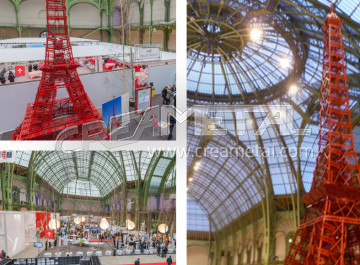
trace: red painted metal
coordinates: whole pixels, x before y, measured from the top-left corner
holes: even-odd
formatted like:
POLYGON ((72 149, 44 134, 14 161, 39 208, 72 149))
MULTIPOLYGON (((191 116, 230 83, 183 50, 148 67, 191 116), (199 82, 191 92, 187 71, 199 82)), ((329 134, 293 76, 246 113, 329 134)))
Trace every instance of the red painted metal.
POLYGON ((345 71, 344 56, 341 31, 342 20, 332 11, 326 18, 323 27, 324 34, 323 63, 321 94, 320 126, 319 137, 319 151, 312 186, 310 192, 303 196, 302 200, 307 206, 304 216, 296 233, 284 265, 351 265, 360 264, 360 168, 354 146, 347 82, 345 71))
POLYGON ((104 140, 109 138, 102 124, 102 118, 86 93, 80 80, 76 69, 80 65, 73 57, 68 30, 65 0, 46 0, 47 20, 47 36, 45 60, 39 64, 39 68, 43 73, 34 103, 29 103, 22 123, 15 131, 12 136, 12 140, 55 140, 61 131, 62 138, 77 140, 84 139, 97 139, 104 140), (67 91, 69 98, 57 98, 57 94, 59 88, 67 91), (64 134, 65 129, 68 129, 68 133, 64 134))

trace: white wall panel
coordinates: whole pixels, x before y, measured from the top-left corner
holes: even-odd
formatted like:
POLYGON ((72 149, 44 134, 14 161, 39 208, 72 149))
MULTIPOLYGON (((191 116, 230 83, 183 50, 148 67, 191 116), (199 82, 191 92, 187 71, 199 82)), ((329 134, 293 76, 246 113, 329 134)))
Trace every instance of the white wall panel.
POLYGON ((25 1, 20 4, 19 13, 20 24, 23 26, 41 27, 45 27, 46 25, 46 8, 45 1, 41 0, 32 0, 28 1, 25 1))
POLYGON ((25 239, 26 243, 33 242, 35 241, 36 237, 36 216, 35 212, 27 212, 22 214, 24 214, 24 221, 25 235, 25 239))
POLYGON ((11 257, 12 257, 20 252, 25 249, 25 237, 24 218, 24 214, 22 213, 10 212, 12 213, 7 213, 5 214, 6 222, 5 220, 6 226, 6 235, 7 255, 11 257))
MULTIPOLYGON (((16 13, 14 5, 8 0, 4 0, 6 1, 1 1, 0 15, 1 21, 1 26, 16 26, 16 13)), ((2 36, 2 31, 1 34, 2 36)))
POLYGON ((171 86, 176 83, 175 82, 176 64, 169 64, 171 65, 157 66, 153 67, 149 67, 148 78, 149 83, 152 82, 154 83, 155 91, 156 94, 160 94, 163 88, 167 85, 171 85, 171 86))
POLYGON ((71 7, 70 12, 69 10, 70 20, 70 24, 72 28, 89 28, 100 27, 100 15, 98 9, 94 6, 88 3, 80 3, 71 7))

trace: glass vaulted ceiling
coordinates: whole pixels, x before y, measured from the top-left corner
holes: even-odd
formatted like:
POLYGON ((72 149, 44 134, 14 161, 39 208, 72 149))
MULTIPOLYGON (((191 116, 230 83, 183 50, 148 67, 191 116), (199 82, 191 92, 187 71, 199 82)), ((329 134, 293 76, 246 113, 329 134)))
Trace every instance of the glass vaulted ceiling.
MULTIPOLYGON (((309 0, 305 1, 289 1, 281 0, 274 13, 266 16, 282 17, 287 23, 283 24, 284 28, 289 27, 297 31, 295 40, 301 59, 305 64, 296 80, 299 88, 295 93, 289 93, 289 87, 283 83, 278 86, 283 92, 274 96, 270 82, 268 88, 259 89, 256 95, 251 95, 252 89, 245 90, 246 98, 257 100, 247 101, 235 93, 228 95, 224 92, 225 97, 214 96, 214 85, 224 80, 223 87, 231 83, 226 71, 221 77, 206 63, 207 78, 200 72, 194 73, 202 59, 193 57, 194 49, 189 49, 188 70, 190 105, 197 104, 209 105, 218 104, 255 104, 263 113, 259 112, 251 116, 245 116, 245 134, 241 134, 239 122, 233 112, 211 111, 209 116, 222 120, 217 129, 226 128, 228 136, 200 136, 204 125, 190 120, 188 130, 188 145, 192 154, 188 159, 188 170, 194 178, 189 184, 189 194, 204 207, 218 230, 222 228, 263 201, 266 193, 277 195, 288 195, 293 198, 298 189, 310 191, 318 148, 318 130, 319 90, 321 82, 322 60, 322 21, 329 11, 330 1, 309 0), (311 129, 310 134, 303 137, 285 133, 284 127, 271 126, 260 136, 254 137, 254 128, 262 123, 267 113, 272 111, 270 105, 277 105, 287 110, 293 110, 294 117, 292 121, 282 120, 276 121, 289 129, 311 129), (259 151, 262 147, 271 153, 265 158, 256 152, 252 158, 245 155, 245 159, 232 154, 227 157, 232 149, 259 151), (197 157, 198 147, 205 148, 208 152, 197 157), (210 156, 211 150, 217 150, 215 156, 210 156), (194 171, 194 167, 197 162, 201 165, 194 171), (301 181, 297 183, 296 176, 300 176, 301 181), (191 78, 197 74, 198 78, 191 78), (202 86, 207 82, 209 86, 202 86), (249 172, 250 168, 255 172, 249 172)), ((353 114, 355 150, 360 154, 360 131, 359 122, 360 118, 359 65, 359 25, 360 5, 348 0, 334 1, 335 11, 344 19, 343 32, 349 90, 350 106, 353 114)), ((223 1, 224 5, 228 4, 237 8, 246 5, 245 10, 259 10, 271 6, 272 0, 268 1, 223 1)), ((269 49, 263 45, 268 33, 263 27, 263 39, 258 43, 259 49, 269 49)), ((278 66, 277 50, 273 48, 273 63, 278 66)), ((296 67, 293 52, 293 58, 289 68, 289 75, 296 67)), ((268 68, 265 60, 258 66, 268 68)), ((248 79, 250 83, 258 84, 256 79, 248 79)), ((203 3, 197 3, 197 8, 204 8, 203 3)), ((238 56, 235 60, 240 60, 244 57, 238 56)), ((242 63, 252 64, 243 59, 242 63)), ((255 45, 251 41, 246 45, 255 45)), ((208 54, 203 60, 209 60, 208 54)), ((240 49, 246 50, 246 46, 240 49)), ((246 16, 245 12, 240 15, 246 16)), ((189 23, 192 19, 190 14, 189 23)), ((254 57, 260 56, 255 53, 254 57)))
MULTIPOLYGON (((250 1, 246 0, 208 1, 188 0, 188 95, 190 103, 222 103, 245 104, 267 102, 284 94, 292 82, 298 82, 318 90, 321 79, 322 61, 322 38, 323 34, 321 28, 323 21, 329 11, 330 1, 324 0, 281 0, 278 5, 276 0, 260 1, 250 1), (250 41, 251 31, 254 27, 262 33, 257 41, 250 41), (282 67, 280 62, 285 59, 289 61, 288 67, 282 67)), ((334 0, 335 9, 339 16, 344 20, 343 33, 349 83, 351 87, 359 87, 358 67, 360 46, 360 9, 357 1, 345 0, 334 0)))
POLYGON ((175 160, 175 152, 157 152, 153 153, 141 151, 99 152, 74 152, 70 153, 58 152, 43 152, 17 151, 15 163, 28 168, 32 157, 32 163, 36 173, 56 189, 60 193, 83 196, 96 197, 102 197, 107 195, 115 188, 125 181, 133 181, 138 179, 138 175, 142 179, 150 182, 149 194, 156 194, 163 180, 165 187, 174 184, 175 172, 174 174, 175 160))

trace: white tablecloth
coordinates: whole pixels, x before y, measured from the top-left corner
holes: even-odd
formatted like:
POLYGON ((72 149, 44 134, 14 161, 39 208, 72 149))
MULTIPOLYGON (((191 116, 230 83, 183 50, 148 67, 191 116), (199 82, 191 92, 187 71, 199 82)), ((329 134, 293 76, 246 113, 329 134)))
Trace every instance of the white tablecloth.
POLYGON ((29 78, 33 79, 34 78, 36 77, 41 78, 42 74, 42 71, 33 71, 28 73, 29 78))

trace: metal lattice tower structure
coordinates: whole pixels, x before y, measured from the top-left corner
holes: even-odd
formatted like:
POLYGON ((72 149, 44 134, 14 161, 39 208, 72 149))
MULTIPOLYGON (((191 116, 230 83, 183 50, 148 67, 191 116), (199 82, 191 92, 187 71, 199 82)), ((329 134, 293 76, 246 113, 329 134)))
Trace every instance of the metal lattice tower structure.
POLYGON ((29 103, 26 111, 24 120, 20 126, 16 129, 12 136, 12 140, 55 140, 60 132, 71 127, 75 130, 65 137, 68 139, 108 139, 109 137, 102 125, 102 118, 86 93, 76 70, 80 65, 73 57, 68 30, 65 0, 46 0, 47 20, 47 38, 45 60, 39 64, 39 68, 43 73, 34 103, 29 103), (57 95, 58 89, 66 89, 69 97, 65 98, 57 99, 57 95))
POLYGON ((320 122, 319 141, 319 149, 313 181, 310 192, 302 197, 302 201, 307 205, 304 217, 297 231, 284 264, 289 265, 331 265, 351 265, 360 264, 360 168, 354 146, 347 82, 345 71, 344 54, 341 31, 342 21, 333 11, 331 6, 331 12, 326 18, 323 28, 324 33, 323 68, 322 76, 320 122))

